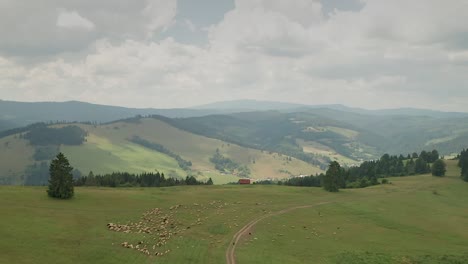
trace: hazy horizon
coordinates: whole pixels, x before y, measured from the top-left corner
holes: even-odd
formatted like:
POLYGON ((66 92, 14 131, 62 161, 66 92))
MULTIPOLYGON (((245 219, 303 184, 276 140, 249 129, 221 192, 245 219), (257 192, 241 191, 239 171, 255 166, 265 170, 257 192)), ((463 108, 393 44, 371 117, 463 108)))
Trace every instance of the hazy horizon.
POLYGON ((366 109, 418 108, 447 111, 468 112, 468 76, 468 25, 462 22, 468 14, 468 2, 462 0, 440 1, 435 0, 395 1, 373 0, 210 0, 192 1, 188 0, 84 1, 52 1, 32 2, 7 0, 0 2, 0 99, 25 102, 48 101, 80 101, 98 104, 140 108, 182 108, 232 100, 253 100, 315 105, 337 104, 366 109))

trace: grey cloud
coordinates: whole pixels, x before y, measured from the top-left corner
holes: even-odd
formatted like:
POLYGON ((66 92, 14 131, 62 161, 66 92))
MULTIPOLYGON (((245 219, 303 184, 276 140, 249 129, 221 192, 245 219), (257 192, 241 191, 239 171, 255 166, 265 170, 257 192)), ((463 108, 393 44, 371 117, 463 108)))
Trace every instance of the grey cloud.
POLYGON ((179 107, 229 99, 245 98, 320 104, 339 103, 362 107, 381 108, 408 106, 468 111, 466 104, 468 97, 467 65, 468 57, 467 39, 468 25, 458 22, 468 15, 468 9, 462 0, 444 1, 433 0, 395 1, 380 0, 350 1, 343 0, 319 1, 294 0, 294 4, 284 7, 291 1, 273 0, 223 0, 211 5, 209 0, 198 1, 178 0, 177 13, 173 18, 174 3, 164 2, 169 0, 153 0, 168 6, 172 15, 158 17, 163 8, 154 8, 154 21, 141 15, 147 3, 143 0, 133 1, 55 1, 49 0, 43 3, 15 1, 0 2, 0 93, 5 99, 28 100, 77 100, 142 107, 179 107), (56 26, 59 9, 75 12, 95 26, 84 30, 56 26), (148 22, 157 34, 148 38, 148 22), (193 31, 185 24, 186 19, 193 23, 193 31), (31 63, 33 57, 41 58, 31 63))
POLYGON ((1 19, 0 28, 0 54, 4 56, 18 56, 22 57, 55 55, 64 52, 77 52, 85 49, 97 39, 103 38, 120 41, 127 39, 141 40, 145 38, 148 30, 145 26, 149 23, 151 19, 141 14, 149 1, 141 0, 104 0, 100 1, 84 0, 57 1, 59 0, 27 1, 6 0, 0 3, 0 15, 1 19), (57 18, 63 10, 75 12, 90 21, 94 26, 93 31, 81 31, 57 26, 57 18))

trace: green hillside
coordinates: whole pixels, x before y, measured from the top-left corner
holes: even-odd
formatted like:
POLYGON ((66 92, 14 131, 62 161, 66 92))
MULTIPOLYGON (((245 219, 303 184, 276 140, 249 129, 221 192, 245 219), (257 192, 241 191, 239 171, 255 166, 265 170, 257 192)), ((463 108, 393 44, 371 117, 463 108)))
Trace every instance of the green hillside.
MULTIPOLYGON (((201 180, 211 177, 216 184, 237 181, 239 176, 218 171, 210 160, 218 148, 222 155, 249 169, 250 173, 249 177, 256 179, 277 178, 285 178, 293 175, 312 174, 322 172, 319 168, 300 160, 276 153, 257 150, 193 134, 176 128, 160 120, 149 118, 138 119, 134 118, 104 125, 72 124, 80 128, 87 134, 83 143, 79 145, 61 144, 58 149, 66 155, 73 167, 86 176, 91 170, 96 174, 101 174, 119 171, 137 173, 153 171, 157 170, 173 177, 184 177, 188 174, 196 175, 201 180), (135 143, 130 140, 136 136, 149 142, 161 145, 172 153, 192 163, 191 169, 187 172, 180 167, 176 159, 172 156, 135 143)), ((5 183, 20 184, 25 181, 28 166, 42 167, 38 165, 45 160, 34 160, 35 153, 40 149, 44 149, 44 146, 32 146, 27 140, 16 134, 0 139, 0 155, 7 156, 15 160, 14 164, 10 164, 7 159, 3 159, 1 174, 5 183)), ((34 170, 29 177, 45 173, 34 170)), ((54 125, 50 128, 62 128, 70 125, 54 125)), ((48 178, 43 178, 40 183, 45 184, 48 178)), ((24 136, 29 132, 23 132, 24 136)))
POLYGON ((441 113, 437 115, 429 111, 409 111, 407 116, 405 111, 387 111, 390 115, 383 111, 348 111, 326 108, 316 108, 312 109, 300 109, 292 112, 269 111, 240 113, 225 115, 215 115, 199 117, 169 119, 158 117, 181 129, 194 133, 230 142, 249 147, 282 153, 324 167, 332 160, 341 159, 336 156, 345 157, 345 164, 351 164, 364 160, 375 159, 386 153, 396 155, 435 149, 444 155, 458 153, 464 148, 468 147, 468 118, 462 114, 441 113), (311 146, 323 146, 318 149, 311 148, 311 146), (420 116, 414 113, 427 114, 420 116))
POLYGON ((346 166, 352 166, 366 160, 378 159, 385 153, 396 155, 437 149, 441 155, 449 156, 468 147, 468 119, 461 114, 440 113, 436 115, 426 111, 427 116, 419 116, 412 112, 407 115, 389 115, 382 112, 371 114, 371 111, 363 111, 329 108, 314 108, 291 111, 263 111, 184 118, 170 118, 159 116, 139 117, 103 124, 84 124, 76 123, 51 126, 57 127, 79 126, 61 131, 49 131, 44 124, 36 124, 21 128, 0 132, 0 156, 5 157, 0 168, 0 182, 8 184, 47 184, 47 160, 51 159, 57 150, 65 152, 76 169, 75 174, 104 173, 115 171, 141 172, 158 170, 173 177, 185 177, 188 173, 202 180, 212 177, 216 183, 236 182, 240 175, 258 179, 279 178, 322 172, 331 161, 335 160, 346 166), (212 158, 216 151, 235 167, 229 168, 217 167, 212 158), (66 133, 73 134, 73 138, 68 141, 66 133), (32 131, 39 134, 32 137, 27 135, 32 131), (181 163, 191 163, 190 169, 181 163), (50 146, 46 144, 59 144, 50 146))
POLYGON ((0 246, 2 254, 0 263, 180 263, 226 263, 226 254, 231 252, 233 236, 250 223, 256 223, 242 235, 235 245, 234 252, 236 263, 372 263, 395 264, 420 263, 438 264, 467 263, 466 242, 468 238, 468 212, 466 206, 468 199, 468 184, 462 181, 454 161, 448 161, 447 177, 440 178, 427 175, 396 178, 389 178, 392 183, 361 189, 346 189, 336 193, 328 193, 319 188, 305 188, 281 186, 189 186, 162 188, 99 188, 83 187, 75 188, 75 197, 67 201, 48 198, 43 187, 0 186, 0 209, 2 213, 0 220, 0 246), (131 225, 137 223, 146 227, 160 227, 160 217, 166 217, 171 230, 178 230, 162 246, 153 248, 159 238, 159 233, 138 233, 138 228, 128 233, 108 230, 107 224, 131 225), (150 249, 152 255, 148 256, 135 249, 122 247, 122 242, 150 249), (155 257, 155 252, 165 254, 155 257))
POLYGON ((34 163, 33 159, 34 149, 27 141, 18 137, 18 135, 12 135, 4 138, 0 138, 0 184, 22 184, 24 181, 24 172, 27 166, 34 163))
MULTIPOLYGON (((436 149, 443 155, 450 155, 457 153, 468 146, 468 114, 415 109, 368 110, 337 105, 313 106, 250 100, 222 102, 191 109, 138 109, 90 104, 79 102, 68 102, 58 103, 50 102, 28 103, 5 101, 0 101, 0 138, 26 132, 32 127, 18 128, 35 122, 63 120, 66 122, 79 121, 96 123, 110 122, 116 119, 150 115, 185 131, 206 137, 216 139, 247 148, 279 153, 283 155, 293 157, 324 169, 331 160, 341 161, 346 165, 356 164, 363 160, 376 159, 386 153, 397 155, 436 149)), ((203 152, 193 156, 201 161, 193 166, 209 162, 207 157, 202 158, 197 155, 213 155, 209 153, 203 152)), ((123 147, 129 142, 120 142, 118 146, 123 147)), ((212 173, 210 169, 204 169, 206 174, 212 173)), ((140 165, 135 165, 135 169, 139 170, 140 165)), ((136 135, 147 132, 139 131, 136 135)))

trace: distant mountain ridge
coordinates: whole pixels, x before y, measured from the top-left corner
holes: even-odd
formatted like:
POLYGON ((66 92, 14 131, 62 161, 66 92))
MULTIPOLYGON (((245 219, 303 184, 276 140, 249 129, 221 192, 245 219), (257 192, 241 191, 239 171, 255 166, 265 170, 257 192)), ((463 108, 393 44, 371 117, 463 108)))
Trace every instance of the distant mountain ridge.
MULTIPOLYGON (((84 173, 92 171, 110 172, 114 170, 131 170, 139 172, 161 169, 182 177, 185 173, 180 166, 181 161, 194 162, 193 172, 211 176, 215 168, 209 158, 218 150, 222 150, 222 156, 230 158, 241 172, 246 165, 254 175, 264 177, 285 177, 298 174, 312 174, 326 168, 330 161, 336 160, 344 166, 353 166, 365 160, 377 159, 385 153, 396 155, 437 149, 443 156, 458 153, 468 146, 468 114, 416 109, 369 110, 336 105, 310 106, 295 104, 247 100, 216 103, 195 108, 173 109, 140 109, 90 104, 75 101, 30 103, 0 101, 0 182, 19 184, 27 181, 27 177, 36 173, 46 176, 47 165, 40 157, 49 156, 59 149, 71 157, 77 169, 84 173), (35 146, 27 140, 29 131, 46 131, 40 125, 26 126, 33 123, 50 121, 64 124, 79 120, 71 125, 81 127, 88 135, 81 146, 64 146, 61 142, 51 146, 35 146), (134 143, 133 138, 140 138, 146 140, 134 143)), ((221 174, 215 174, 218 179, 229 180, 221 174)))
POLYGON ((262 111, 271 110, 275 110, 293 112, 302 111, 308 109, 329 109, 355 113, 369 115, 396 115, 419 116, 442 117, 468 117, 468 113, 460 112, 448 112, 435 110, 412 108, 408 107, 404 108, 386 109, 379 109, 373 110, 361 108, 351 107, 339 104, 312 105, 291 103, 269 101, 253 100, 234 100, 228 101, 216 102, 193 107, 190 109, 220 109, 229 110, 233 112, 262 111))
POLYGON ((25 126, 33 123, 42 122, 47 122, 64 121, 71 122, 75 121, 82 122, 109 122, 121 119, 132 117, 139 115, 161 115, 172 118, 177 117, 183 117, 202 116, 217 113, 223 113, 223 111, 217 111, 211 110, 178 108, 172 109, 134 108, 93 104, 89 103, 76 101, 58 102, 20 102, 0 100, 0 131, 17 127, 25 126))
POLYGON ((409 108, 374 110, 370 110, 350 107, 338 104, 328 105, 312 105, 278 102, 250 100, 238 100, 214 103, 188 108, 161 109, 153 108, 132 108, 94 104, 90 103, 75 101, 59 102, 21 102, 0 100, 0 131, 39 122, 64 121, 71 122, 75 121, 84 122, 107 122, 132 117, 139 115, 159 115, 172 118, 198 117, 216 114, 229 114, 241 112, 246 112, 276 110, 284 113, 315 111, 322 111, 325 109, 349 113, 376 116, 426 116, 438 118, 455 118, 468 117, 468 113, 452 112, 446 112, 422 109, 409 108))

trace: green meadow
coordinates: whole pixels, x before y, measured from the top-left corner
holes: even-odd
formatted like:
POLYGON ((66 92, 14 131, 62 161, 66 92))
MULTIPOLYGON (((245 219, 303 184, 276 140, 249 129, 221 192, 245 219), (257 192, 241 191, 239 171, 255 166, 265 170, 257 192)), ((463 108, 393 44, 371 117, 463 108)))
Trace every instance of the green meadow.
MULTIPOLYGON (((323 172, 320 168, 300 160, 277 153, 248 148, 184 131, 174 127, 162 121, 151 118, 143 118, 136 121, 123 121, 102 125, 75 124, 88 133, 85 142, 80 145, 60 145, 59 148, 69 160, 72 166, 86 176, 91 170, 95 174, 103 174, 115 172, 122 172, 137 173, 158 171, 172 177, 184 177, 189 173, 181 169, 174 158, 166 154, 141 146, 130 141, 135 135, 150 142, 159 144, 184 159, 193 163, 190 174, 194 175, 200 180, 207 180, 211 177, 215 184, 223 184, 238 181, 239 177, 235 175, 222 173, 216 170, 210 159, 218 148, 222 155, 250 169, 250 178, 257 179, 276 178, 280 179, 305 174, 309 175, 323 172)), ((24 184, 25 176, 27 167, 42 162, 34 160, 35 147, 17 134, 0 138, 0 184, 4 183, 19 185, 24 184)), ((62 127, 67 126, 62 124, 53 127, 62 127)))
POLYGON ((201 179, 212 178, 216 184, 222 184, 230 182, 236 182, 239 178, 234 175, 226 175, 216 171, 210 160, 217 148, 224 155, 241 164, 248 166, 251 171, 251 177, 256 179, 273 178, 285 178, 291 175, 312 174, 323 172, 319 168, 295 158, 288 160, 286 156, 243 147, 218 140, 196 135, 176 128, 160 120, 149 118, 145 118, 132 123, 126 122, 118 122, 102 126, 80 125, 89 134, 85 143, 79 146, 61 146, 61 150, 69 159, 72 165, 86 174, 91 170, 95 173, 107 173, 115 171, 141 172, 158 170, 162 172, 176 176, 185 177, 186 173, 178 167, 176 160, 162 153, 140 146, 129 141, 132 137, 137 136, 151 142, 160 144, 171 151, 192 162, 192 168, 195 174, 201 179))
POLYGON ((362 189, 341 190, 337 193, 328 193, 319 188, 308 188, 277 186, 189 186, 161 188, 75 188, 75 197, 69 201, 55 200, 46 196, 45 187, 0 186, 0 238, 0 263, 217 263, 226 263, 226 251, 234 234, 251 221, 264 216, 235 246, 236 263, 468 263, 467 245, 468 237, 468 185, 459 178, 459 170, 453 161, 449 161, 448 175, 442 179, 428 175, 396 178, 390 178, 391 183, 362 189), (127 242, 136 245, 140 241, 149 248, 155 243, 154 234, 117 232, 108 230, 107 223, 127 224, 144 222, 142 214, 158 207, 177 232, 165 244, 151 252, 168 252, 161 256, 147 255, 133 249, 122 247, 120 243, 127 242), (305 205, 316 205, 311 207, 293 210, 282 214, 274 213, 285 209, 305 205))

